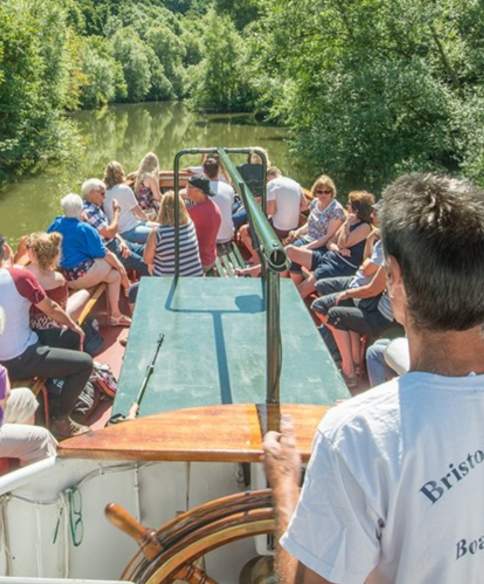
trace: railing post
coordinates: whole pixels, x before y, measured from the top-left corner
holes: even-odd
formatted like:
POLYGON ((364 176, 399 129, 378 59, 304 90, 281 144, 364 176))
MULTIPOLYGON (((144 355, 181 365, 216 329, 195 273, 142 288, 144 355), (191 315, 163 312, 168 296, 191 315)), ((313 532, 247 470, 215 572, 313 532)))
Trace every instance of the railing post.
POLYGON ((268 268, 264 282, 266 303, 266 402, 268 405, 280 403, 280 376, 282 361, 282 352, 280 322, 280 281, 279 274, 268 268))

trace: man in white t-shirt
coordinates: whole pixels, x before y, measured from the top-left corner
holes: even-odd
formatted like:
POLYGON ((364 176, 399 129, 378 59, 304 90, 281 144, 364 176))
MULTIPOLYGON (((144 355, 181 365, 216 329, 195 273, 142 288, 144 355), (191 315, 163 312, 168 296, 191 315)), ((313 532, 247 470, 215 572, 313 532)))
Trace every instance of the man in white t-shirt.
POLYGON ((294 180, 288 177, 282 176, 281 171, 276 167, 270 167, 267 173, 267 214, 272 217, 272 223, 274 228, 281 239, 285 239, 288 235, 290 231, 296 229, 299 224, 300 213, 308 208, 302 187, 294 180))
MULTIPOLYGON (((267 212, 274 230, 281 241, 286 239, 290 231, 295 229, 299 224, 300 213, 308 209, 308 204, 301 186, 297 182, 290 178, 282 176, 281 172, 277 167, 273 166, 267 170, 267 212)), ((241 241, 250 253, 249 263, 256 264, 259 259, 253 245, 248 225, 242 227, 239 232, 241 241)))
POLYGON ((232 210, 235 196, 235 192, 231 185, 219 178, 220 167, 218 159, 210 157, 203 162, 203 172, 210 181, 210 189, 216 195, 211 198, 221 211, 222 221, 217 236, 217 243, 225 243, 229 242, 233 239, 234 229, 234 225, 232 215, 232 210))
POLYGON ((484 557, 484 336, 484 192, 466 181, 430 174, 411 174, 403 176, 385 190, 381 219, 382 239, 385 251, 388 289, 396 319, 406 327, 410 356, 410 372, 334 407, 319 424, 301 494, 298 488, 300 468, 292 426, 285 420, 280 433, 269 433, 265 440, 266 468, 274 493, 279 534, 284 534, 276 557, 280 583, 354 583, 469 584, 481 582, 484 557))

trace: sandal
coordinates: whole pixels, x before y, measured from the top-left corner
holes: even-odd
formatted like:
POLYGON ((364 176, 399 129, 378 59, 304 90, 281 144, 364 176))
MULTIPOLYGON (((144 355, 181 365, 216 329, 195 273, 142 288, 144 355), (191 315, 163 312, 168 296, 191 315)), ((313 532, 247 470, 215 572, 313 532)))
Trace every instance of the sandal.
POLYGON ((131 320, 128 316, 122 314, 118 317, 109 316, 108 321, 108 326, 119 327, 128 327, 130 326, 132 321, 131 320))

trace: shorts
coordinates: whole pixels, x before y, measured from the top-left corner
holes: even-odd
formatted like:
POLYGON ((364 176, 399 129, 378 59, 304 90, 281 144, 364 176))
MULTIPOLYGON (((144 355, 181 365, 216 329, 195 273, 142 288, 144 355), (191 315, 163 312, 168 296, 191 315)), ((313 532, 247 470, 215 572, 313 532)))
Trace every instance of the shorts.
POLYGON ((94 259, 87 259, 77 266, 73 268, 68 268, 70 269, 65 268, 61 269, 62 274, 63 274, 67 281, 73 281, 78 279, 85 275, 90 269, 94 265, 95 261, 94 259))
MULTIPOLYGON (((322 246, 312 250, 310 271, 314 271, 314 270, 319 264, 324 256, 327 252, 326 246, 322 246)), ((291 262, 289 267, 289 271, 295 273, 302 273, 302 266, 295 262, 291 262)), ((309 243, 302 240, 298 240, 292 244, 298 247, 300 247, 309 243), (299 242, 303 241, 303 243, 299 242)))

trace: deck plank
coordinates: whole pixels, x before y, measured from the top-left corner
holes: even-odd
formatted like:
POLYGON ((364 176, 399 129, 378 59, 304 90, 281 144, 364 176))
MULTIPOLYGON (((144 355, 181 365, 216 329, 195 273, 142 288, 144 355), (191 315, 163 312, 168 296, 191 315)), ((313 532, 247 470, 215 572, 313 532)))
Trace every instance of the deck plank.
POLYGON ((231 462, 256 462, 262 459, 262 438, 268 428, 269 418, 274 422, 282 414, 291 416, 294 422, 297 444, 304 461, 308 460, 316 427, 329 408, 325 406, 305 404, 282 404, 281 408, 252 404, 232 404, 183 409, 172 412, 166 412, 121 423, 64 441, 59 445, 58 456, 65 458, 81 458, 115 460, 231 462))

